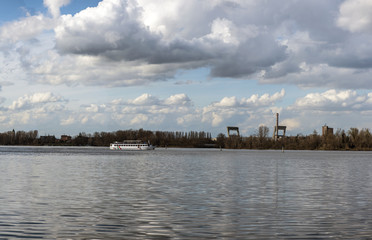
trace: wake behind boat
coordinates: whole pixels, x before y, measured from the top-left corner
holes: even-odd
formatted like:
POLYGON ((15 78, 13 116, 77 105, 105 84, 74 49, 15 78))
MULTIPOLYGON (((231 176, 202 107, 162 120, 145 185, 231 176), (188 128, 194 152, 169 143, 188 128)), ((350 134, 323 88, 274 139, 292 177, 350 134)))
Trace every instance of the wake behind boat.
POLYGON ((115 150, 153 150, 156 148, 149 143, 144 142, 140 140, 126 140, 122 142, 115 142, 110 144, 110 149, 115 150))

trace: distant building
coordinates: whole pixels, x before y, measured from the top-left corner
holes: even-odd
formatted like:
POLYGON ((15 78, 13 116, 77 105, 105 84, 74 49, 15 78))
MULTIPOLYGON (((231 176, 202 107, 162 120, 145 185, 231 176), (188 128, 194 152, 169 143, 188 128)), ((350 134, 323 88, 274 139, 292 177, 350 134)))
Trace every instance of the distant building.
POLYGON ((71 141, 72 137, 67 135, 61 135, 61 141, 65 142, 70 141, 71 141))
POLYGON ((326 125, 325 124, 322 128, 322 136, 333 135, 333 128, 331 128, 326 125))

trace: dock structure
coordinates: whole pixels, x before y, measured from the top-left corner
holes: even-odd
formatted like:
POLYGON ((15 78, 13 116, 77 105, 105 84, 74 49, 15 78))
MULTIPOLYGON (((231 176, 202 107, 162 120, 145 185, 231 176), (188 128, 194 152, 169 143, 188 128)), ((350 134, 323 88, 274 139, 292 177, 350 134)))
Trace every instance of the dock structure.
POLYGON ((276 142, 279 138, 285 137, 286 130, 286 126, 280 126, 279 123, 279 113, 276 113, 276 125, 274 127, 273 138, 276 142))
POLYGON ((235 131, 237 136, 239 137, 240 136, 239 132, 239 128, 237 127, 229 126, 228 125, 227 130, 228 137, 233 136, 235 135, 231 135, 230 132, 231 131, 235 131))

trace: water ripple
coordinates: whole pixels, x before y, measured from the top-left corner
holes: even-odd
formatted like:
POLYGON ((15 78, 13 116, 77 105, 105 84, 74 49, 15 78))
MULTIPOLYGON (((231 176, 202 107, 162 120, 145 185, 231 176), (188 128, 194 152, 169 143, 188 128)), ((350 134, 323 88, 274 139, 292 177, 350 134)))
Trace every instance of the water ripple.
POLYGON ((102 148, 11 148, 0 147, 0 167, 2 171, 0 178, 0 239, 189 239, 369 239, 372 235, 372 170, 371 153, 288 151, 284 154, 273 151, 225 151, 186 149, 158 149, 154 152, 128 153, 110 151, 102 148))

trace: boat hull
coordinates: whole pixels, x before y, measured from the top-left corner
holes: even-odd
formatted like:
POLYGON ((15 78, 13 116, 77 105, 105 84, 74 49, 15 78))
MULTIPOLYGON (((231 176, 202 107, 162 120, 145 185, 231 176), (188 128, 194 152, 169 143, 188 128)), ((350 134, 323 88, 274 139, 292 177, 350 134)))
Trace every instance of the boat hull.
POLYGON ((156 148, 150 144, 144 144, 146 143, 138 144, 132 144, 116 142, 110 144, 110 149, 113 150, 133 151, 140 151, 149 150, 153 150, 156 148))
POLYGON ((153 150, 156 148, 152 146, 135 147, 128 147, 118 146, 114 146, 109 148, 112 150, 116 150, 131 151, 140 151, 149 150, 153 150))

